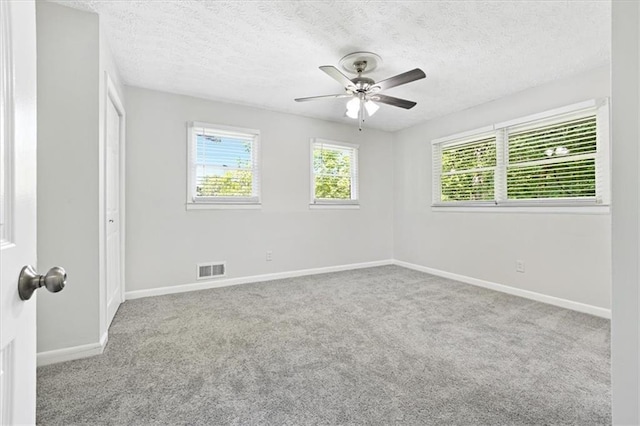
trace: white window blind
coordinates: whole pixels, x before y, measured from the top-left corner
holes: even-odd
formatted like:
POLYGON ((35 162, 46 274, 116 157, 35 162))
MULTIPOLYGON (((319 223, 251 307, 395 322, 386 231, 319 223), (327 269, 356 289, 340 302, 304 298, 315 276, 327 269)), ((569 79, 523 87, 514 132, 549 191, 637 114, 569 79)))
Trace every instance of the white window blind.
POLYGON ((441 169, 440 173, 441 201, 485 201, 494 199, 495 191, 496 143, 495 136, 441 146, 439 161, 441 169))
POLYGON ((508 129, 507 145, 508 159, 506 182, 508 200, 569 199, 596 199, 596 189, 597 124, 595 112, 576 118, 562 118, 549 124, 538 124, 508 129))
POLYGON ((600 102, 592 101, 493 126, 474 132, 467 132, 462 136, 445 138, 434 141, 432 147, 433 177, 433 205, 503 205, 577 204, 607 204, 609 197, 608 114, 608 103, 604 100, 600 102))
POLYGON ((258 157, 259 143, 259 132, 247 129, 236 129, 223 126, 200 123, 192 123, 189 127, 189 198, 187 202, 247 204, 256 204, 260 202, 260 174, 258 157))
POLYGON ((339 142, 314 139, 311 143, 311 204, 358 204, 358 146, 339 142))

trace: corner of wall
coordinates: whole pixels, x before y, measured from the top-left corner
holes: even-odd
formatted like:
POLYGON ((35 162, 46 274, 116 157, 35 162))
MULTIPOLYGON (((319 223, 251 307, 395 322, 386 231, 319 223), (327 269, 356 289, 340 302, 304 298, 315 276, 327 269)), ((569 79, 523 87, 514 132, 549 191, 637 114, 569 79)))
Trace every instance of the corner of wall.
POLYGON ((98 15, 39 0, 36 5, 38 64, 38 197, 37 201, 38 221, 38 268, 43 271, 55 265, 64 267, 69 275, 68 283, 64 291, 54 294, 40 294, 37 301, 38 319, 38 352, 44 352, 97 343, 100 338, 98 313, 98 216, 97 176, 99 125, 99 57, 98 15))
POLYGON ((513 287, 604 309, 610 309, 610 216, 606 214, 579 214, 521 213, 490 211, 442 212, 431 209, 431 140, 441 137, 591 99, 610 96, 609 77, 606 67, 598 67, 589 71, 525 90, 506 97, 428 121, 394 133, 394 258, 400 261, 513 287), (522 259, 533 266, 527 268, 527 273, 515 273, 515 259, 522 259), (548 244, 536 244, 535 241, 548 241, 548 244))

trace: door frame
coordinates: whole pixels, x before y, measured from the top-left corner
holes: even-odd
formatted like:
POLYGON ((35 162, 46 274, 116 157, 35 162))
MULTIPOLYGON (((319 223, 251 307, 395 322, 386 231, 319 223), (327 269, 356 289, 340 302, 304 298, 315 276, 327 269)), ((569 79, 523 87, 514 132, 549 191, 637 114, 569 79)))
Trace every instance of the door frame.
POLYGON ((106 199, 107 195, 106 188, 107 166, 107 141, 108 123, 106 118, 109 102, 113 103, 120 120, 119 169, 119 215, 118 219, 120 240, 119 254, 120 260, 120 285, 121 303, 125 301, 125 178, 125 156, 126 112, 117 90, 109 73, 104 71, 104 92, 102 142, 99 150, 101 158, 99 162, 101 167, 100 178, 100 201, 101 205, 100 210, 100 304, 100 342, 104 350, 108 337, 108 320, 107 316, 108 310, 107 279, 107 243, 106 232, 108 219, 106 213, 107 204, 106 199))

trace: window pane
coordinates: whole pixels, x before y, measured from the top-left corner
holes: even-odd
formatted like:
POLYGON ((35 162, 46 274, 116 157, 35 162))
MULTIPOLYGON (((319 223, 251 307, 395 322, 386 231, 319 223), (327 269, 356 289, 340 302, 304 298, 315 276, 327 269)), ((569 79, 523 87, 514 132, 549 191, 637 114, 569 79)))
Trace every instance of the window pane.
POLYGON ((242 168, 251 168, 252 164, 252 157, 251 153, 252 147, 252 141, 239 138, 197 135, 196 160, 197 164, 225 167, 242 168))
POLYGON ((314 192, 313 199, 357 200, 357 196, 353 179, 358 179, 355 175, 356 150, 352 148, 336 146, 326 145, 318 143, 313 146, 313 154, 314 192))
POLYGON ((351 151, 346 150, 314 148, 314 163, 313 165, 315 174, 332 175, 345 175, 350 176, 351 172, 351 151))
POLYGON ((571 161, 567 162, 507 169, 507 190, 509 199, 569 198, 574 197, 595 197, 596 193, 595 170, 595 159, 584 159, 586 160, 571 161))
POLYGON ((548 199, 586 197, 596 197, 596 184, 595 155, 597 151, 596 116, 590 116, 527 130, 510 133, 508 137, 509 163, 507 170, 507 199, 548 199), (524 167, 512 167, 522 163, 533 163, 524 167))
POLYGON ((252 196, 253 173, 248 170, 220 170, 218 174, 214 172, 197 176, 196 181, 196 195, 200 197, 248 197, 252 196))
POLYGON ((243 136, 230 136, 223 134, 217 135, 214 129, 199 130, 195 137, 195 197, 222 197, 226 198, 233 197, 243 198, 257 196, 257 189, 255 189, 257 171, 253 159, 254 140, 251 135, 243 136))
POLYGON ((491 169, 491 171, 465 173, 461 173, 452 175, 442 175, 441 180, 442 189, 441 192, 441 201, 461 201, 494 200, 494 173, 491 169))
POLYGON ((595 115, 579 119, 535 129, 509 134, 509 163, 527 162, 596 152, 596 120, 595 115))
POLYGON ((456 145, 449 147, 443 147, 442 152, 442 173, 489 167, 495 167, 496 163, 496 150, 495 137, 490 138, 462 145, 456 145))
POLYGON ((351 177, 322 175, 315 177, 315 199, 351 199, 351 177))
POLYGON ((496 164, 496 140, 494 136, 464 144, 442 147, 441 201, 445 202, 452 201, 485 201, 494 199, 494 171, 496 164))

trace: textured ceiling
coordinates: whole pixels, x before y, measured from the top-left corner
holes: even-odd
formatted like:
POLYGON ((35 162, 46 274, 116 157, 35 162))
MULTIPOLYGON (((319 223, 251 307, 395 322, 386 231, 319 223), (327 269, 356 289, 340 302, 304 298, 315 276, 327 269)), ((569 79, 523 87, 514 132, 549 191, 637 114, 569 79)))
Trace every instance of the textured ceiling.
POLYGON ((318 69, 320 65, 337 65, 344 54, 359 50, 372 51, 382 56, 384 63, 368 77, 380 80, 417 67, 425 71, 428 78, 384 92, 390 95, 417 101, 418 105, 409 111, 384 105, 364 126, 392 131, 408 127, 432 118, 480 104, 531 87, 607 64, 610 56, 610 1, 443 1, 421 2, 371 1, 80 1, 74 0, 57 3, 99 13, 124 83, 129 85, 248 105, 330 120, 356 124, 343 116, 345 99, 295 103, 294 98, 342 92, 341 86, 318 69))

